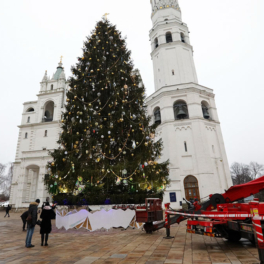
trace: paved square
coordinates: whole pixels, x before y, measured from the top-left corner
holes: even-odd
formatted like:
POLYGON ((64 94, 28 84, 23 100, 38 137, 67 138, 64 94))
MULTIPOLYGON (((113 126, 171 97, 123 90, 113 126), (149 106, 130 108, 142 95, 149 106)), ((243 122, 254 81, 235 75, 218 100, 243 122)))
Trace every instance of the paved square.
POLYGON ((20 218, 21 213, 15 213, 11 212, 10 218, 4 218, 4 212, 0 210, 0 264, 5 263, 11 264, 20 263, 58 264, 61 263, 71 264, 104 263, 136 263, 141 264, 145 263, 150 264, 175 263, 190 264, 224 264, 228 263, 237 264, 255 264, 259 263, 257 249, 250 244, 246 239, 238 243, 231 243, 223 239, 219 239, 196 235, 186 234, 186 222, 171 227, 171 235, 176 237, 170 240, 162 239, 165 235, 165 228, 150 235, 140 230, 135 230, 129 229, 125 231, 121 231, 121 229, 113 229, 109 231, 102 231, 90 232, 83 229, 79 230, 59 230, 53 225, 53 230, 50 235, 47 247, 41 247, 40 242, 39 226, 36 227, 32 242, 35 247, 30 249, 25 248, 25 244, 26 232, 22 232, 22 222, 20 218))

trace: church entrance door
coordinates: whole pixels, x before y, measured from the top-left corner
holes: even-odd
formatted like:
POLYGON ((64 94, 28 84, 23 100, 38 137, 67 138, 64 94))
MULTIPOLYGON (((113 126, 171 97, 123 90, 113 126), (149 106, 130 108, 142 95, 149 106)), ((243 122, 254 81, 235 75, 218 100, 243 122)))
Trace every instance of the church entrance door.
POLYGON ((199 189, 198 180, 193 176, 188 176, 184 179, 185 197, 189 202, 190 199, 194 199, 196 197, 200 202, 200 198, 199 189))

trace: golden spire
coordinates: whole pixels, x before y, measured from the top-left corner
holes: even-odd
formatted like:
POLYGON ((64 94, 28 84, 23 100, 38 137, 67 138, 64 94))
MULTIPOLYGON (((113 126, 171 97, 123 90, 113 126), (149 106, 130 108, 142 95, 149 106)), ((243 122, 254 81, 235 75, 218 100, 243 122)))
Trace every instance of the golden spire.
POLYGON ((107 16, 111 14, 107 13, 106 13, 102 16, 104 16, 105 20, 107 20, 107 16))
POLYGON ((62 60, 63 56, 61 56, 60 59, 60 63, 62 63, 62 60))

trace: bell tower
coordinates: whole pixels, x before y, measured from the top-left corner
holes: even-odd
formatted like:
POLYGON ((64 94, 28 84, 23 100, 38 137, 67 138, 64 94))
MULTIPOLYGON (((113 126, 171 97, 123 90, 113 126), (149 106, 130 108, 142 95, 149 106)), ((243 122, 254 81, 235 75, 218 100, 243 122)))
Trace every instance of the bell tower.
POLYGON ((171 184, 166 189, 163 203, 170 202, 170 193, 176 194, 176 200, 171 203, 172 208, 179 208, 183 198, 190 199, 196 198, 200 199, 214 193, 222 193, 232 185, 226 153, 215 101, 215 95, 212 89, 199 85, 193 57, 193 47, 191 46, 187 24, 182 22, 181 11, 178 0, 151 0, 151 11, 152 27, 150 31, 151 49, 151 56, 153 63, 154 74, 155 92, 146 99, 149 115, 152 115, 153 120, 158 126, 156 132, 156 140, 162 138, 164 147, 160 162, 170 159, 170 174, 171 184))
POLYGON ((198 83, 193 57, 193 48, 190 43, 188 26, 182 22, 181 15, 181 11, 177 0, 151 0, 152 13, 151 17, 153 26, 150 32, 150 37, 152 49, 151 55, 153 63, 155 82, 155 90, 161 89, 161 87, 184 83, 198 83))

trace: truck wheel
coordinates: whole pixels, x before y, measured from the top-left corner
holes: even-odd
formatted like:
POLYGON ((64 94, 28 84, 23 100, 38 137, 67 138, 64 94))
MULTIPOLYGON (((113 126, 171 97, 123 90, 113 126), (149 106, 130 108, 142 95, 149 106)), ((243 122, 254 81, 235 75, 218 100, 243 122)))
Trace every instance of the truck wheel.
POLYGON ((237 242, 241 239, 241 235, 240 233, 236 231, 231 230, 229 231, 228 232, 228 240, 233 242, 237 242))

